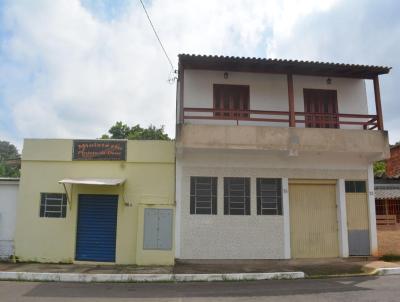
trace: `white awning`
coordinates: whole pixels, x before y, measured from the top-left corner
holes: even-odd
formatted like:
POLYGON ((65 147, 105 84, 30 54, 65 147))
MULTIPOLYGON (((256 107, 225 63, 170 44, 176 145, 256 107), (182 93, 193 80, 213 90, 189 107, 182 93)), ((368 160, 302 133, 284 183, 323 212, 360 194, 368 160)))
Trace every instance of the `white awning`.
POLYGON ((125 179, 102 178, 67 178, 59 181, 57 181, 61 184, 70 184, 89 185, 110 186, 117 186, 123 184, 125 181, 125 179))

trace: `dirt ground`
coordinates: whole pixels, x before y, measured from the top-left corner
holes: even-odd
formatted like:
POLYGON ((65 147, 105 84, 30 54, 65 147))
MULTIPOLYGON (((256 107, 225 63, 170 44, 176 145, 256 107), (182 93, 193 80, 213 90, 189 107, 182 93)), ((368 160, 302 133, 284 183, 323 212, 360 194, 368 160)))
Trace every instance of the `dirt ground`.
POLYGON ((377 232, 378 238, 378 250, 380 255, 384 255, 391 254, 400 255, 400 229, 396 230, 379 230, 379 228, 377 232))

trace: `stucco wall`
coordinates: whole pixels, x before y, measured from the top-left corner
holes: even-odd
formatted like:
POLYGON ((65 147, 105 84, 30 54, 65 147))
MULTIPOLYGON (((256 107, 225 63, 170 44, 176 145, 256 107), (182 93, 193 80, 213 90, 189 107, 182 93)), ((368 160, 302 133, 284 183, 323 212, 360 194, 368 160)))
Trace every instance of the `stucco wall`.
POLYGON ((18 187, 19 181, 4 181, 0 180, 0 258, 7 258, 14 253, 14 237, 15 231, 16 211, 17 203, 18 187))
MULTIPOLYGON (((190 70, 185 70, 184 81, 184 107, 213 108, 213 84, 229 84, 250 85, 250 109, 255 110, 267 110, 288 111, 288 97, 287 80, 286 75, 278 74, 251 73, 241 72, 229 72, 229 78, 225 80, 223 76, 224 71, 190 70)), ((304 112, 304 105, 303 90, 304 88, 337 90, 338 105, 339 113, 364 114, 368 114, 368 105, 365 84, 365 80, 342 78, 331 78, 332 82, 329 86, 326 81, 328 77, 303 76, 293 75, 294 91, 295 111, 304 112)), ((186 123, 207 124, 236 124, 236 121, 185 120, 186 123)), ((257 122, 256 125, 287 126, 287 123, 263 123, 257 122)), ((359 126, 345 125, 341 125, 341 128, 362 128, 359 126)), ((251 125, 256 123, 243 121, 239 124, 246 125, 251 125)), ((286 118, 283 116, 274 116, 274 118, 286 118)), ((298 127, 304 127, 304 124, 298 124, 298 127)))
POLYGON ((75 248, 78 200, 78 194, 119 194, 117 229, 116 252, 116 263, 125 264, 172 264, 174 257, 173 250, 152 252, 142 251, 142 245, 137 242, 142 236, 143 228, 138 225, 144 221, 138 208, 149 207, 174 208, 174 142, 144 141, 127 142, 127 161, 71 161, 72 147, 72 140, 26 140, 23 147, 21 176, 16 235, 16 255, 22 260, 29 260, 45 262, 72 262, 75 257, 75 248), (122 187, 112 187, 79 185, 67 186, 71 197, 71 203, 67 210, 66 218, 39 218, 40 192, 55 192, 64 193, 64 187, 57 182, 65 178, 123 178, 127 180, 122 187), (132 206, 125 205, 129 202, 132 206))

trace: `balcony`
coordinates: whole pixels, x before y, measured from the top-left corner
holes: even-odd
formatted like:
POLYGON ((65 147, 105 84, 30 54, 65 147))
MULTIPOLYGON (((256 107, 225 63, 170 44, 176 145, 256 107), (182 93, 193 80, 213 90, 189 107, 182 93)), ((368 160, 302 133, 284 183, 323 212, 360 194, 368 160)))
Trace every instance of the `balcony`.
POLYGON ((379 76, 389 73, 391 67, 265 59, 185 55, 179 55, 177 110, 177 149, 246 150, 270 151, 293 156, 304 154, 323 153, 329 155, 347 156, 352 154, 354 158, 367 158, 369 162, 389 158, 388 134, 384 130, 379 81, 379 76), (360 80, 372 80, 374 89, 375 115, 367 114, 367 98, 364 84, 360 80), (267 110, 275 108, 280 111, 267 110))
MULTIPOLYGON (((177 112, 177 124, 182 124, 195 120, 203 124, 200 120, 216 121, 221 120, 228 122, 223 124, 232 124, 232 121, 242 125, 272 123, 278 126, 317 128, 337 128, 375 130, 384 130, 382 112, 379 80, 379 76, 390 72, 391 67, 301 61, 212 56, 201 56, 180 54, 179 58, 177 112), (340 107, 346 113, 339 113, 337 104, 339 99, 336 93, 341 86, 344 90, 346 85, 343 81, 335 88, 327 85, 332 85, 332 76, 335 81, 346 79, 350 80, 354 79, 373 80, 376 115, 360 114, 351 114, 354 107, 349 110, 340 107), (264 77, 262 81, 271 81, 276 84, 268 86, 269 91, 275 98, 275 104, 282 108, 276 100, 283 101, 283 95, 287 92, 287 111, 264 111, 259 99, 268 100, 267 96, 261 96, 266 91, 261 88, 260 83, 256 76, 249 75, 280 75, 282 78, 264 77), (324 90, 328 93, 321 98, 315 90, 314 96, 310 96, 310 88, 324 90), (250 88, 253 96, 258 97, 258 107, 250 103, 250 88), (229 94, 223 86, 229 85, 242 86, 234 88, 229 94), (324 108, 316 108, 316 100, 324 102, 324 108), (207 71, 208 73, 195 77, 193 73, 199 71, 207 71), (304 110, 299 102, 298 98, 304 98, 304 110), (209 85, 213 84, 213 97, 210 92, 209 85), (295 105, 305 111, 301 112, 296 111, 295 105), (206 98, 198 101, 193 96, 206 98), (320 81, 326 78, 326 85, 320 81), (251 107, 263 110, 250 110, 251 107), (334 95, 330 94, 328 90, 334 91, 334 95), (187 81, 185 77, 186 72, 193 72, 186 75, 187 81), (308 104, 306 107, 306 94, 308 104), (306 79, 303 77, 315 77, 306 79)), ((348 92, 347 97, 354 98, 357 94, 355 89, 353 94, 348 92)), ((357 96, 363 98, 362 92, 357 96)))
MULTIPOLYGON (((336 154, 340 156, 347 156, 351 154, 355 156, 363 156, 367 158, 371 161, 381 160, 389 157, 390 154, 388 140, 388 136, 386 131, 369 131, 361 129, 337 129, 315 128, 303 128, 283 127, 244 125, 217 125, 187 124, 177 125, 177 150, 189 149, 194 150, 238 150, 274 152, 278 152, 288 156, 297 156, 306 153, 317 153, 336 154)), ((288 119, 284 119, 286 123, 288 119)))
MULTIPOLYGON (((226 110, 207 108, 183 108, 183 123, 187 122, 191 120, 228 121, 243 125, 270 125, 272 126, 278 123, 282 126, 290 126, 290 111, 273 111, 251 110, 226 110)), ((355 114, 331 113, 316 113, 294 112, 294 128, 298 125, 302 127, 313 128, 341 128, 341 126, 350 126, 356 128, 367 130, 373 130, 379 127, 377 115, 355 114)))

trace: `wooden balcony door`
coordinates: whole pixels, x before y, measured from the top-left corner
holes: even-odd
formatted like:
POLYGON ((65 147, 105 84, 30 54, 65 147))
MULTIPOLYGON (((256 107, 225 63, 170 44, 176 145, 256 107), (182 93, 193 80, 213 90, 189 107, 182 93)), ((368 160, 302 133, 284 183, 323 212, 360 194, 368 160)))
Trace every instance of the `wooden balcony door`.
POLYGON ((223 110, 218 112, 214 112, 214 116, 222 117, 228 119, 236 119, 240 117, 244 118, 248 118, 250 114, 243 112, 234 112, 237 111, 245 111, 249 110, 249 85, 236 85, 214 84, 213 92, 214 94, 214 109, 223 110))
POLYGON ((337 90, 308 89, 304 89, 304 97, 305 119, 305 126, 312 128, 339 128, 338 117, 337 90))

